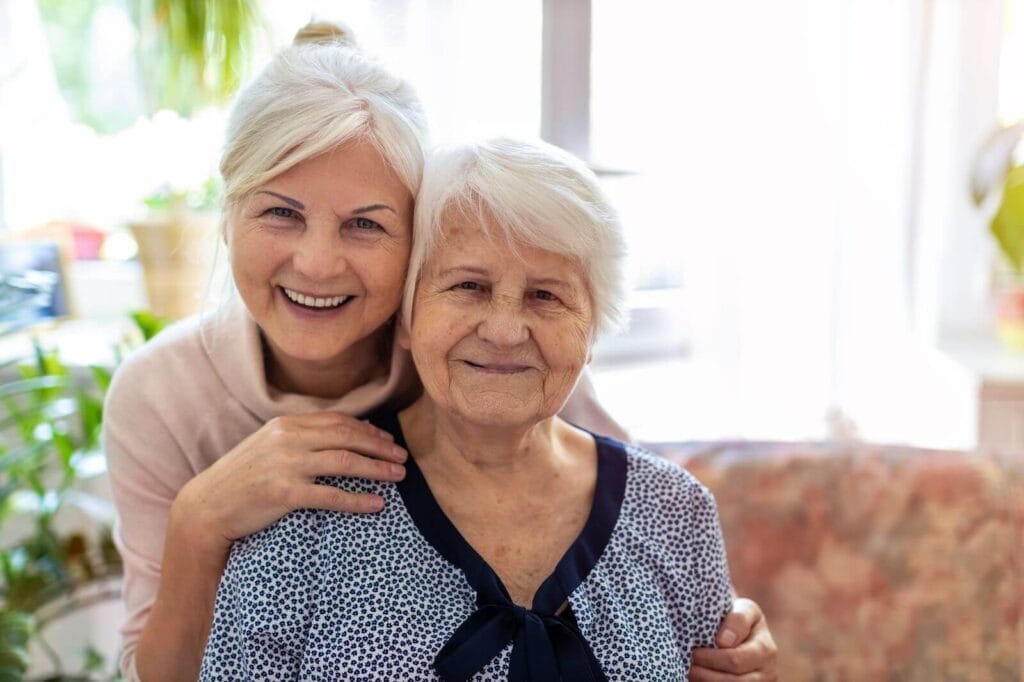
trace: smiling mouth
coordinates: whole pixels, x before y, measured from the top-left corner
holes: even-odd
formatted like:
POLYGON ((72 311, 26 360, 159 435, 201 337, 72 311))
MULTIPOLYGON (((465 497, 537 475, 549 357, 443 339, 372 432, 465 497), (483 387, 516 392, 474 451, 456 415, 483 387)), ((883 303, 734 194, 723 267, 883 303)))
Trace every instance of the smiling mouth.
POLYGON ((297 305, 310 309, 329 309, 338 308, 354 297, 342 295, 338 296, 319 297, 301 293, 282 286, 280 289, 284 294, 288 300, 297 305))
POLYGON ((480 364, 467 360, 462 361, 472 368, 483 372, 495 374, 515 374, 527 371, 530 367, 525 365, 506 363, 494 363, 480 364))

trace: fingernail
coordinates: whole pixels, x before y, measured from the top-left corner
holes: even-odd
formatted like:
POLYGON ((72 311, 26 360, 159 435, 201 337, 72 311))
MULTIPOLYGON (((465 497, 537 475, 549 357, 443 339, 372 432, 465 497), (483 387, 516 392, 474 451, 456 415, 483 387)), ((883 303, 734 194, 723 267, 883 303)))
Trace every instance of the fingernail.
POLYGON ((407 451, 399 446, 394 445, 391 450, 394 455, 402 461, 404 461, 407 457, 407 451))
POLYGON ((383 510, 385 504, 383 498, 379 497, 374 497, 371 501, 369 505, 371 511, 377 512, 383 510))
POLYGON ((403 466, 396 464, 392 464, 388 466, 391 477, 399 479, 404 477, 405 472, 405 468, 403 466))
POLYGON ((727 647, 731 647, 736 641, 737 637, 736 633, 729 629, 724 629, 720 635, 719 639, 722 646, 727 647))

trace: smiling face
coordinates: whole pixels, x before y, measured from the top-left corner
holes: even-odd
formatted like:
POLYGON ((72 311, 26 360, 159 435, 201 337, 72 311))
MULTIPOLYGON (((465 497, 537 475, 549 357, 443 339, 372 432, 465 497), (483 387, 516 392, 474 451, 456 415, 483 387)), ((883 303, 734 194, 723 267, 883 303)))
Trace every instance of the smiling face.
POLYGON ((474 424, 484 426, 529 427, 556 414, 565 403, 589 358, 593 326, 592 305, 585 278, 574 259, 528 246, 518 246, 515 256, 504 245, 490 241, 479 229, 456 218, 445 231, 445 237, 423 269, 414 300, 411 329, 400 327, 399 342, 411 351, 426 393, 441 411, 451 412, 474 424))
POLYGON ((347 367, 350 375, 377 370, 377 342, 383 326, 399 306, 411 243, 412 196, 372 146, 364 142, 354 142, 301 163, 264 184, 231 208, 226 232, 234 280, 243 301, 264 334, 274 363, 290 377, 347 367))

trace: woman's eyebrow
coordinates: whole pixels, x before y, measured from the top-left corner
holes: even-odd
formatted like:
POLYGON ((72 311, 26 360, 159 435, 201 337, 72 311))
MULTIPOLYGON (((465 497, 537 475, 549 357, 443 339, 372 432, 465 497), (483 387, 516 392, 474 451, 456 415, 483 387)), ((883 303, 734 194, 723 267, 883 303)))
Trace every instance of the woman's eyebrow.
POLYGON ((532 278, 527 281, 532 286, 556 286, 567 287, 571 286, 571 282, 565 279, 553 278, 542 278, 532 279, 532 278))
POLYGON ((267 190, 261 190, 256 193, 262 193, 271 195, 283 201, 293 207, 304 211, 306 206, 297 200, 275 192, 267 190))
POLYGON ((456 266, 449 267, 438 273, 438 276, 444 277, 456 274, 462 274, 475 275, 485 277, 489 275, 489 273, 486 268, 468 265, 454 265, 456 266))
POLYGON ((388 205, 380 204, 374 204, 354 209, 352 214, 360 214, 374 211, 379 210, 388 210, 397 215, 396 211, 388 205))

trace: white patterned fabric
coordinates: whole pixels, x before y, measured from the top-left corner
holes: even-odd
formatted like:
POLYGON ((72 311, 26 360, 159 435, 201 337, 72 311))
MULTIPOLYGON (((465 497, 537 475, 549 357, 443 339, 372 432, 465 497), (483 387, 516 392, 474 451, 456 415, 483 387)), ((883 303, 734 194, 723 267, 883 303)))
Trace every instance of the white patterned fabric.
MULTIPOLYGON (((427 540, 442 531, 422 525, 430 518, 404 487, 424 481, 411 460, 407 478, 398 484, 335 478, 321 480, 346 490, 383 494, 387 506, 376 516, 298 509, 267 529, 236 542, 218 592, 213 626, 200 675, 202 680, 283 679, 316 680, 440 680, 432 662, 450 637, 478 608, 477 594, 462 569, 444 557, 452 552, 427 540)), ((607 680, 682 680, 687 676, 692 648, 711 645, 720 620, 731 608, 730 584, 716 508, 711 494, 683 469, 637 448, 596 436, 600 461, 594 505, 614 510, 603 545, 589 524, 569 552, 582 581, 567 593, 571 612, 562 615, 589 645, 607 680), (624 483, 616 492, 612 473, 617 467, 624 483)), ((470 679, 508 680, 511 643, 470 679)), ((555 590, 569 561, 562 560, 551 583, 555 590)), ((393 414, 386 422, 380 426, 397 426, 393 414)), ((562 679, 580 679, 562 669, 562 679)))

